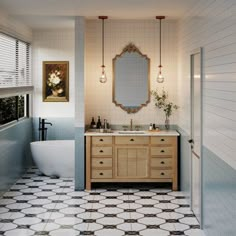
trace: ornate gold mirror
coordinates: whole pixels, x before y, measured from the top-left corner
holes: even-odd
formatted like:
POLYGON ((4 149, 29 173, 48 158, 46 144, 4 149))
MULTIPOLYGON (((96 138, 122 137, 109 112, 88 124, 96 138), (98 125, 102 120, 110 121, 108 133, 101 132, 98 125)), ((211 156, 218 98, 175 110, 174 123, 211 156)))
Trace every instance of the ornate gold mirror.
POLYGON ((120 54, 115 56, 113 60, 113 102, 118 106, 119 106, 128 113, 135 113, 139 111, 142 107, 147 105, 150 101, 150 60, 147 56, 142 54, 140 51, 134 44, 130 43, 123 50, 120 54))

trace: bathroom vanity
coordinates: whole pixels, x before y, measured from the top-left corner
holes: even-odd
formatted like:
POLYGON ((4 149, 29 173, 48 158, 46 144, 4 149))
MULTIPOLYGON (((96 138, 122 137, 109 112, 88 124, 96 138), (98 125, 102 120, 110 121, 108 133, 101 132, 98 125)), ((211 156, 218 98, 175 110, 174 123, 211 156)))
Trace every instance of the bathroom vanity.
POLYGON ((175 131, 143 132, 138 133, 116 131, 112 133, 85 132, 86 140, 86 189, 91 190, 91 183, 96 182, 172 182, 172 190, 178 190, 178 147, 177 143, 179 133, 175 131))

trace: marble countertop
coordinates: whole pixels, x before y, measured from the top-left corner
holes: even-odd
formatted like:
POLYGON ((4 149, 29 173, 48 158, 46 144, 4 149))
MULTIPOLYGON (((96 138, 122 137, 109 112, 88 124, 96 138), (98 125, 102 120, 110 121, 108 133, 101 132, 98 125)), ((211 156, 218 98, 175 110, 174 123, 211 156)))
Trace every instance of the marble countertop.
POLYGON ((151 131, 123 131, 113 130, 112 132, 108 133, 97 132, 91 131, 87 131, 85 134, 85 136, 179 136, 180 134, 175 130, 169 130, 151 131))

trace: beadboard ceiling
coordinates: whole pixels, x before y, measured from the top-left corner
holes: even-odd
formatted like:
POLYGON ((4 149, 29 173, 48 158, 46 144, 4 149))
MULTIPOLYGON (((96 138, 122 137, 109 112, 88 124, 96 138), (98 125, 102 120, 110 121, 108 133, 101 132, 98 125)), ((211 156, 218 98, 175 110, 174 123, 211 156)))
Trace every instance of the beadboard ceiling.
POLYGON ((164 15, 168 17, 168 19, 180 19, 191 7, 199 1, 197 0, 0 0, 0 9, 4 12, 32 28, 49 28, 58 25, 66 27, 73 26, 73 20, 74 16, 84 16, 89 19, 95 18, 99 15, 108 15, 110 19, 153 19, 157 15, 164 15))

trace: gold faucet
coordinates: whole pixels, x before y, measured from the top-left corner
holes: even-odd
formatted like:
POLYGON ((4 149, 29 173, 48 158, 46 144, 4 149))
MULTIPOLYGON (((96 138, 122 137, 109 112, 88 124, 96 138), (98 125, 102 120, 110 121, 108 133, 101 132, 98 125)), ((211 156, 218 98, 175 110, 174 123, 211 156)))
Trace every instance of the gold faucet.
POLYGON ((134 120, 130 119, 130 131, 134 130, 133 129, 133 121, 134 120))

